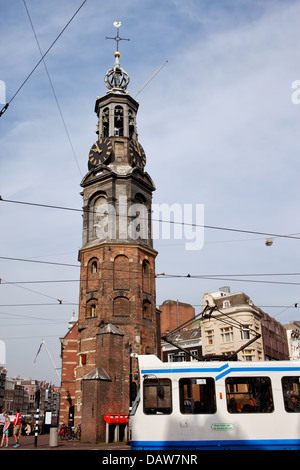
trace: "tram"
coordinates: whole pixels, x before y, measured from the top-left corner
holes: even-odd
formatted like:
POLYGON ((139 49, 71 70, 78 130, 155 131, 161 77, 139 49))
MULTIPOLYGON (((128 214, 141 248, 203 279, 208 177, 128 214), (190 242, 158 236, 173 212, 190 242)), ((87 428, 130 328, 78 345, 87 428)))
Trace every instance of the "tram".
POLYGON ((197 361, 163 363, 154 355, 138 355, 140 378, 140 389, 129 416, 129 439, 132 450, 197 450, 201 449, 214 450, 231 449, 241 450, 260 449, 277 450, 281 449, 292 450, 300 450, 300 362, 284 361, 254 362, 195 362, 197 361))

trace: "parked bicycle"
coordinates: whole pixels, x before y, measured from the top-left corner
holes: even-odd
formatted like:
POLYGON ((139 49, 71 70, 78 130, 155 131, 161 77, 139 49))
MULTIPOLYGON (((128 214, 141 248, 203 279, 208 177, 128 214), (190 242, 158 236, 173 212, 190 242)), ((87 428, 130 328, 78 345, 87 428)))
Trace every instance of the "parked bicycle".
POLYGON ((59 435, 61 440, 75 440, 73 439, 80 440, 81 438, 81 425, 79 424, 78 426, 74 427, 63 425, 61 427, 59 431, 59 435))
POLYGON ((70 432, 70 428, 65 425, 63 425, 60 427, 59 434, 61 440, 69 439, 70 432))

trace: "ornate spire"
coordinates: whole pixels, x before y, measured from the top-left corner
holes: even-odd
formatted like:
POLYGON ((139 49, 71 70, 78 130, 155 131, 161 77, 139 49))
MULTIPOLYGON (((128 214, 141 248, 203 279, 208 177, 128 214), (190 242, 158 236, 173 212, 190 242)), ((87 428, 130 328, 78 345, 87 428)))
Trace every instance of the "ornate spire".
POLYGON ((118 48, 118 44, 120 40, 125 40, 129 41, 130 39, 121 38, 119 35, 119 29, 121 25, 121 22, 114 22, 113 24, 117 29, 117 35, 114 37, 106 37, 106 39, 114 39, 117 43, 117 50, 114 55, 115 57, 115 63, 113 68, 108 70, 105 77, 105 84, 108 89, 112 92, 120 92, 124 93, 126 90, 130 80, 129 76, 125 70, 120 66, 119 57, 120 59, 120 53, 118 48))

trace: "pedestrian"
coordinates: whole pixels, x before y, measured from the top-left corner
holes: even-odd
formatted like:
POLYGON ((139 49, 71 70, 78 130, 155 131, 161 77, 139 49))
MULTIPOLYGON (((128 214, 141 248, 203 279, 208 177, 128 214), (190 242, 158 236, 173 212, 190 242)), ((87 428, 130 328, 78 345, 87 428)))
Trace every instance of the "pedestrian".
POLYGON ((6 412, 4 409, 0 415, 0 439, 2 438, 5 422, 6 416, 6 412))
POLYGON ((13 424, 13 434, 15 441, 15 443, 14 448, 20 447, 19 446, 19 440, 21 425, 21 415, 19 409, 17 409, 13 424))
POLYGON ((1 447, 3 446, 4 442, 4 440, 6 440, 6 444, 5 447, 8 447, 8 440, 9 434, 10 420, 9 416, 7 416, 5 422, 3 429, 3 434, 1 442, 1 447))
POLYGON ((31 432, 31 427, 29 423, 28 422, 25 428, 26 435, 29 436, 31 432))

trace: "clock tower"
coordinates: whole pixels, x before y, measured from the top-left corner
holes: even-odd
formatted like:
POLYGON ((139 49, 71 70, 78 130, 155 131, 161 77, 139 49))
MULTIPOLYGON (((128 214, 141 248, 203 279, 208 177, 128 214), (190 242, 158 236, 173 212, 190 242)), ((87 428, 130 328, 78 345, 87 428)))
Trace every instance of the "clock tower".
POLYGON ((155 189, 153 181, 145 170, 146 160, 145 153, 139 141, 137 129, 137 115, 139 104, 127 92, 129 77, 120 64, 120 54, 117 49, 114 56, 114 67, 106 72, 105 84, 109 91, 103 96, 96 99, 95 110, 97 117, 97 136, 88 153, 88 172, 81 182, 83 201, 83 227, 82 246, 78 253, 81 266, 78 321, 77 364, 74 372, 76 379, 76 394, 74 406, 75 424, 81 423, 83 439, 95 442, 105 439, 105 414, 127 413, 134 399, 138 385, 137 363, 136 356, 140 354, 160 354, 160 319, 156 305, 155 282, 155 260, 157 253, 153 248, 151 221, 152 194, 155 189))

